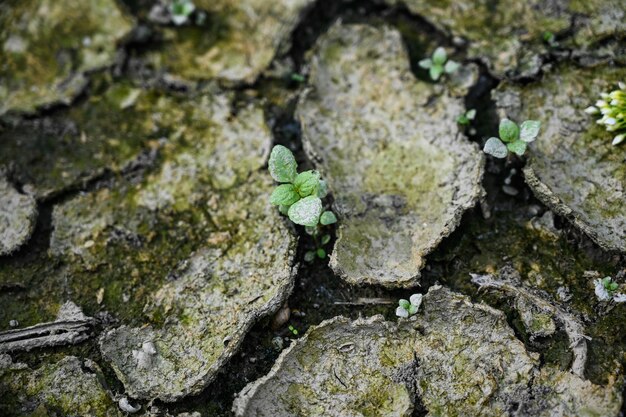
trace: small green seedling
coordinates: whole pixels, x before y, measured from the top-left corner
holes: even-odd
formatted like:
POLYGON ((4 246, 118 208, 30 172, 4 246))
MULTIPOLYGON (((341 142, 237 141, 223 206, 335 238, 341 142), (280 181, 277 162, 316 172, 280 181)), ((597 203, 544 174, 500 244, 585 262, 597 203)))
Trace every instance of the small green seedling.
POLYGON ((543 41, 549 45, 550 47, 554 48, 559 46, 557 40, 556 42, 556 37, 554 33, 550 31, 547 31, 543 32, 543 41))
POLYGON ((195 6, 192 0, 172 0, 169 6, 169 10, 171 15, 171 19, 174 24, 178 26, 188 23, 189 18, 194 11, 195 10, 195 6))
POLYGON ((289 325, 288 328, 293 335, 296 336, 300 333, 299 332, 293 325, 289 325))
POLYGON ((476 110, 475 109, 471 109, 461 115, 457 118, 457 122, 458 124, 466 126, 470 124, 475 118, 476 114, 476 110))
POLYGON ((422 302, 422 294, 413 294, 409 300, 403 299, 399 299, 399 305, 396 310, 396 316, 404 318, 407 318, 417 313, 422 302))
POLYGON ((619 288, 619 284, 613 280, 610 276, 606 277, 601 279, 594 280, 595 294, 600 301, 609 301, 611 300, 617 303, 622 303, 626 302, 626 294, 616 292, 619 288))
POLYGON ((588 107, 585 112, 592 115, 601 115, 602 117, 596 121, 598 124, 603 125, 608 132, 618 134, 613 138, 612 145, 616 146, 625 141, 626 137, 626 83, 619 81, 618 86, 619 88, 609 93, 601 93, 601 99, 596 102, 595 106, 588 107))
POLYGON ((294 81, 300 83, 304 83, 306 80, 304 76, 298 73, 292 73, 290 77, 292 81, 294 81))
POLYGON ((509 151, 520 156, 524 155, 527 148, 527 144, 533 142, 536 138, 539 132, 541 124, 539 121, 529 120, 525 121, 519 126, 514 122, 508 119, 501 119, 499 127, 499 138, 493 137, 487 140, 484 147, 484 152, 498 158, 506 158, 509 151))
POLYGON ((313 170, 297 173, 297 164, 292 152, 282 145, 276 145, 271 151, 269 163, 269 170, 272 177, 281 184, 274 191, 270 197, 270 203, 278 206, 280 212, 288 216, 290 220, 296 224, 305 226, 305 232, 313 237, 315 242, 315 250, 305 252, 305 261, 310 262, 317 257, 323 259, 327 256, 323 246, 327 244, 331 238, 329 234, 322 233, 323 226, 331 225, 337 222, 335 214, 329 210, 324 210, 322 200, 328 194, 328 187, 326 182, 320 178, 320 174, 313 170))
POLYGON ((431 58, 427 58, 419 61, 418 65, 422 68, 429 70, 429 75, 433 81, 437 81, 443 73, 451 74, 458 70, 460 64, 454 61, 448 59, 446 51, 443 47, 438 47, 434 52, 431 58))

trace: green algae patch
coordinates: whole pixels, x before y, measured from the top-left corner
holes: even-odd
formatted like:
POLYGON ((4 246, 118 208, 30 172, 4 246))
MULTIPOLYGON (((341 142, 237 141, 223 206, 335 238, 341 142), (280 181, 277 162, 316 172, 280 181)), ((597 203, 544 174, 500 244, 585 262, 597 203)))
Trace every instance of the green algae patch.
POLYGON ((165 27, 162 31, 163 47, 147 52, 145 60, 157 69, 161 69, 175 76, 189 80, 216 79, 227 84, 253 83, 269 65, 278 52, 289 47, 289 37, 302 16, 312 4, 313 0, 279 0, 275 1, 257 0, 202 0, 196 2, 196 6, 209 14, 205 26, 191 26, 173 29, 165 27))
POLYGON ((432 251, 457 225, 463 212, 474 205, 482 190, 481 185, 483 159, 476 146, 466 141, 454 120, 464 109, 462 100, 445 89, 415 79, 410 70, 409 60, 399 32, 390 28, 355 24, 348 25, 336 24, 318 42, 311 59, 310 88, 301 96, 296 112, 302 126, 305 150, 327 181, 335 199, 334 207, 340 219, 337 242, 330 261, 332 269, 350 283, 405 287, 417 285, 425 255, 432 251))
POLYGON ((2 402, 0 409, 3 415, 12 416, 62 415, 71 416, 113 417, 122 415, 112 398, 104 382, 104 377, 98 366, 92 360, 83 360, 73 356, 67 356, 57 362, 46 363, 33 371, 22 363, 13 363, 8 355, 0 355, 0 390, 3 400, 11 398, 13 402, 2 402), (11 408, 2 409, 6 406, 11 408))
POLYGON ((603 92, 608 90, 626 77, 626 72, 623 68, 601 67, 591 70, 572 67, 558 66, 539 81, 525 86, 519 86, 509 83, 502 84, 494 93, 500 113, 514 119, 533 118, 542 121, 542 132, 540 138, 530 149, 530 161, 524 172, 526 181, 538 198, 558 214, 566 218, 588 235, 605 250, 626 252, 626 207, 623 200, 626 195, 626 167, 623 162, 623 153, 620 148, 611 145, 612 135, 595 123, 595 119, 584 113, 584 109, 595 102, 603 92))
POLYGON ((152 90, 139 90, 125 81, 112 85, 100 78, 89 98, 79 104, 40 119, 22 120, 0 132, 3 151, 0 155, 0 167, 9 170, 14 178, 21 183, 26 191, 39 199, 48 199, 68 189, 80 186, 107 171, 119 172, 159 146, 159 138, 166 137, 181 126, 173 124, 175 120, 184 121, 181 101, 152 90))
POLYGON ((19 193, 7 180, 0 172, 0 256, 9 254, 13 252, 21 246, 30 238, 35 226, 37 215, 37 205, 34 199, 30 196, 19 193))
POLYGON ((118 45, 132 28, 133 22, 113 0, 101 0, 86 2, 76 2, 65 0, 11 0, 0 5, 0 92, 0 115, 10 111, 15 112, 32 113, 39 108, 59 103, 68 104, 82 91, 87 82, 84 73, 110 66, 114 62, 118 45))

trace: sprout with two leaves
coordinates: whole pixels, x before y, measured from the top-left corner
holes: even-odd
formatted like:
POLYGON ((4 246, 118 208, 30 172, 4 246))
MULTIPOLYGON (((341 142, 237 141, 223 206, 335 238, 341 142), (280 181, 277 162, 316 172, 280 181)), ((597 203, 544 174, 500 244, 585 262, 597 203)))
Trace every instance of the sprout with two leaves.
POLYGON ((458 124, 466 126, 468 125, 475 119, 476 115, 476 110, 474 109, 470 109, 464 113, 459 116, 458 115, 457 122, 458 124))
POLYGON ((419 61, 418 65, 422 68, 429 70, 429 75, 433 81, 437 81, 443 73, 451 74, 458 70, 460 64, 454 61, 448 59, 446 51, 443 47, 438 47, 434 52, 431 58, 427 58, 419 61))
POLYGON ((498 158, 507 158, 509 151, 520 156, 524 155, 527 148, 527 144, 533 142, 536 138, 539 132, 541 124, 539 121, 529 120, 525 121, 519 126, 514 122, 508 119, 501 119, 499 127, 499 138, 493 137, 487 140, 484 147, 484 152, 498 158))
POLYGON ((417 313, 422 302, 423 294, 412 294, 409 300, 403 299, 399 299, 399 305, 396 310, 396 316, 403 318, 407 318, 417 313))
POLYGON ((195 10, 195 6, 192 0, 173 0, 169 6, 169 10, 171 15, 171 19, 174 24, 178 26, 188 23, 189 18, 194 11, 195 10))
POLYGON ((283 145, 276 145, 272 150, 269 161, 269 171, 273 179, 281 184, 273 192, 270 197, 270 203, 277 206, 282 214, 287 215, 292 222, 299 225, 305 226, 305 231, 314 238, 316 249, 305 253, 305 259, 308 263, 316 257, 324 259, 327 253, 323 247, 331 240, 330 234, 321 234, 322 227, 336 223, 337 219, 332 211, 323 209, 322 198, 326 197, 328 190, 327 183, 322 179, 317 171, 311 170, 298 173, 297 166, 293 153, 283 145))
POLYGON ((618 86, 619 88, 609 93, 601 93, 601 99, 597 101, 595 106, 588 107, 585 112, 592 115, 601 115, 602 117, 598 119, 596 123, 603 125, 608 132, 617 133, 611 144, 615 146, 625 141, 626 137, 626 83, 619 81, 618 86))

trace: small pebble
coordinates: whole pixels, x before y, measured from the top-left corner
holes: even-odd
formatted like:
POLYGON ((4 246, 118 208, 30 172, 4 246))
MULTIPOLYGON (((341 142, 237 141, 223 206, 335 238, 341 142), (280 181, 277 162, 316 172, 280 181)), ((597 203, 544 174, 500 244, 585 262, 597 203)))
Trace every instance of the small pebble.
POLYGON ((508 195, 513 196, 515 196, 519 194, 519 191, 515 188, 511 186, 507 185, 503 185, 502 188, 503 192, 508 195))
POLYGON ((19 324, 20 323, 16 320, 10 320, 9 324, 11 328, 12 327, 17 327, 19 324))

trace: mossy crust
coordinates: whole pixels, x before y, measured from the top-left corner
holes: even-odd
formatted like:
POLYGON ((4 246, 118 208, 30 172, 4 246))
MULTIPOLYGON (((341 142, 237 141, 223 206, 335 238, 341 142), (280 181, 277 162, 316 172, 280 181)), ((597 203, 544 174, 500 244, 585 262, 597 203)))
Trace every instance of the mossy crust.
POLYGON ((103 375, 97 364, 90 360, 85 360, 72 356, 67 356, 57 362, 47 363, 33 371, 22 363, 13 363, 9 356, 0 354, 0 393, 3 399, 11 397, 13 404, 9 401, 0 403, 0 411, 2 415, 17 416, 50 416, 61 415, 71 417, 91 416, 96 417, 117 417, 123 415, 119 410, 105 384, 103 375), (3 409, 6 405, 11 408, 3 409))
POLYGON ((175 76, 189 80, 216 79, 228 85, 244 83, 252 84, 269 65, 279 51, 288 49, 291 33, 303 15, 313 3, 313 0, 201 0, 195 2, 196 6, 208 13, 207 23, 203 26, 188 26, 174 29, 166 28, 162 30, 164 46, 149 52, 145 57, 148 62, 157 69, 162 69, 175 76))
POLYGON ((311 58, 310 88, 300 97, 296 114, 302 126, 304 149, 327 180, 335 199, 334 207, 339 216, 338 238, 330 261, 332 269, 352 284, 378 284, 390 287, 407 287, 417 285, 420 271, 424 266, 424 256, 433 250, 441 240, 455 229, 463 212, 474 205, 483 190, 480 185, 484 160, 476 145, 468 142, 458 128, 456 119, 464 110, 463 101, 438 86, 415 79, 410 70, 408 57, 399 32, 388 27, 376 27, 358 24, 343 25, 339 22, 320 38, 311 58))
POLYGON ((476 0, 465 2, 450 0, 379 0, 391 5, 404 5, 413 13, 422 17, 450 36, 456 36, 467 43, 467 53, 469 58, 482 60, 497 77, 526 77, 538 75, 544 60, 550 51, 550 46, 543 40, 544 33, 549 32, 556 35, 564 35, 565 39, 559 41, 559 46, 573 49, 578 53, 590 51, 603 40, 614 36, 620 38, 626 35, 625 5, 623 0, 567 0, 545 1, 540 0, 522 1, 492 0, 476 0))
POLYGON ((626 252, 626 166, 623 161, 623 149, 611 145, 613 135, 595 122, 595 117, 587 115, 583 110, 600 98, 600 93, 609 91, 620 81, 626 79, 626 68, 599 67, 592 70, 573 67, 557 66, 539 81, 523 86, 503 82, 493 94, 502 117, 506 116, 515 120, 535 119, 543 122, 539 139, 530 146, 530 159, 524 171, 526 181, 538 198, 558 214, 564 216, 606 250, 626 252))
POLYGON ((513 333, 501 312, 481 304, 472 304, 467 297, 436 286, 424 297, 423 310, 410 320, 402 320, 397 323, 385 322, 381 316, 353 321, 340 317, 329 320, 309 330, 306 336, 284 351, 268 375, 248 385, 235 399, 233 410, 237 416, 266 416, 324 415, 333 416, 410 416, 417 399, 430 415, 461 416, 472 415, 507 416, 520 405, 532 412, 518 412, 518 416, 553 416, 565 409, 573 415, 617 415, 621 402, 619 388, 613 385, 602 387, 551 367, 540 369, 537 355, 528 352, 513 333))
POLYGON ((0 3, 0 115, 10 111, 30 114, 39 108, 61 103, 68 104, 84 89, 87 82, 85 73, 111 65, 115 59, 118 43, 130 32, 134 23, 113 0, 74 1, 69 0, 11 0, 0 3))

